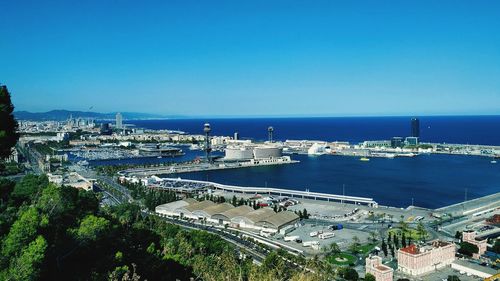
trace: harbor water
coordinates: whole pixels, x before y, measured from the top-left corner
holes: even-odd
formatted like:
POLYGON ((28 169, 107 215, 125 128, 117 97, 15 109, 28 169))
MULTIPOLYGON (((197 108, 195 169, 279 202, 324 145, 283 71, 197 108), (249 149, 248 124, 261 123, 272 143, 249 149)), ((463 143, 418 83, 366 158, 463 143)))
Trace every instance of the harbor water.
MULTIPOLYGON (((370 197, 382 205, 405 207, 410 206, 413 198, 415 206, 430 208, 436 208, 495 193, 500 191, 500 164, 492 164, 489 158, 472 156, 426 155, 410 158, 405 157, 392 159, 380 158, 373 158, 369 161, 360 161, 358 157, 292 155, 292 159, 302 161, 296 164, 189 173, 171 176, 245 186, 263 186, 339 194, 345 190, 346 195, 370 197)), ((201 133, 203 122, 211 122, 214 135, 232 135, 237 130, 242 137, 257 140, 264 140, 267 135, 266 128, 271 125, 275 128, 275 138, 280 140, 293 139, 309 139, 358 142, 365 140, 388 139, 393 136, 408 136, 410 128, 410 117, 391 117, 377 118, 357 117, 355 118, 308 118, 234 119, 192 119, 150 120, 127 122, 143 128, 180 130, 192 134, 201 133)), ((462 143, 500 145, 500 116, 478 116, 476 117, 420 117, 422 141, 431 142, 462 143)), ((179 158, 117 160, 96 162, 92 164, 116 164, 154 162, 187 161, 204 154, 199 151, 189 151, 185 148, 186 155, 179 158)))

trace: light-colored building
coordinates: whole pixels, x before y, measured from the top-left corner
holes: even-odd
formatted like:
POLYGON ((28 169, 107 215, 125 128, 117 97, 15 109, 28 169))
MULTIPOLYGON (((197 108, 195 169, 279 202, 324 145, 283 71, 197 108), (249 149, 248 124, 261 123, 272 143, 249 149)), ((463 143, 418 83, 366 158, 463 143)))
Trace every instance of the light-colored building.
POLYGON ((471 275, 476 276, 480 278, 488 278, 498 273, 496 270, 488 267, 482 266, 478 264, 469 262, 464 260, 456 260, 451 264, 451 268, 452 268, 460 272, 463 272, 467 274, 467 275, 471 275))
POLYGON ((436 270, 437 269, 450 265, 455 259, 455 251, 456 253, 455 245, 451 243, 438 240, 434 240, 422 246, 417 246, 413 244, 407 247, 398 250, 397 256, 398 260, 398 270, 408 275, 415 276, 425 274, 436 270))
POLYGON ((85 191, 89 191, 93 189, 93 180, 89 179, 86 178, 75 172, 70 172, 72 173, 62 174, 54 174, 48 173, 47 175, 49 182, 53 183, 59 186, 63 185, 85 190, 85 191))
POLYGON ((117 113, 116 116, 116 125, 115 125, 117 129, 121 129, 123 126, 123 118, 121 114, 122 113, 117 113))
POLYGON ((8 157, 7 162, 10 162, 19 163, 19 155, 17 150, 14 146, 11 150, 12 152, 10 156, 8 157))
POLYGON ((194 199, 190 198, 185 199, 173 202, 160 205, 155 208, 155 212, 161 214, 166 215, 171 217, 180 216, 180 210, 184 207, 188 206, 188 205, 197 203, 198 201, 194 199))
POLYGON ((59 186, 61 186, 63 182, 63 177, 62 175, 58 175, 49 173, 47 173, 47 176, 50 183, 53 183, 59 186))
POLYGON ((366 258, 366 273, 370 273, 371 274, 375 277, 376 281, 392 281, 393 279, 393 274, 394 270, 392 268, 382 264, 382 258, 378 256, 370 256, 366 258))
POLYGON ((478 247, 478 253, 473 253, 473 258, 477 259, 486 252, 487 248, 487 240, 485 239, 480 239, 476 237, 477 233, 476 232, 472 230, 467 230, 469 231, 464 231, 462 234, 462 238, 463 242, 467 242, 474 245, 478 247))
POLYGON ((85 190, 86 191, 92 190, 93 188, 93 182, 90 180, 85 178, 79 174, 75 172, 72 172, 64 178, 63 185, 71 186, 72 187, 85 190))
POLYGON ((157 213, 172 217, 182 217, 210 222, 221 225, 228 225, 237 228, 244 228, 258 230, 264 230, 268 232, 277 232, 281 229, 289 225, 295 224, 300 219, 294 212, 285 211, 276 213, 270 208, 263 208, 255 210, 248 206, 244 205, 236 207, 228 203, 217 204, 211 201, 207 200, 199 202, 193 199, 185 199, 157 206, 155 209, 157 213))
POLYGON ((232 161, 256 159, 256 160, 265 159, 282 158, 282 147, 275 145, 231 145, 226 147, 224 160, 232 161))

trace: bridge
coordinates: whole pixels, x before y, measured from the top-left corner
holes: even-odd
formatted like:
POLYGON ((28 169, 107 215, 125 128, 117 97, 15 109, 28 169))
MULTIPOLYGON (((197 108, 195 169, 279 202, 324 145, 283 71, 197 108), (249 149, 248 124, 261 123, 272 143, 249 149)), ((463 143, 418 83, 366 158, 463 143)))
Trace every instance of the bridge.
MULTIPOLYGON (((377 208, 379 204, 372 198, 361 197, 331 194, 315 192, 284 189, 264 187, 247 187, 228 185, 221 184, 213 182, 192 180, 177 178, 163 178, 162 182, 194 184, 198 184, 214 190, 220 190, 226 192, 244 194, 258 194, 265 195, 286 196, 292 198, 297 198, 338 202, 345 203, 362 204, 377 208)), ((175 190, 177 188, 172 188, 160 185, 155 185, 155 187, 175 190)))

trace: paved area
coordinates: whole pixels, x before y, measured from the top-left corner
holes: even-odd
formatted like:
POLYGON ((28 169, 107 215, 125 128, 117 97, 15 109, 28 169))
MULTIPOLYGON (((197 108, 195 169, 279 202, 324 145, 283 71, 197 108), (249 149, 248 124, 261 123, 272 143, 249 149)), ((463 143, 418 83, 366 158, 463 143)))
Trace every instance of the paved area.
POLYGON ((469 215, 493 208, 497 208, 500 207, 500 192, 487 196, 482 197, 462 203, 456 204, 441 208, 435 210, 444 213, 448 213, 454 216, 469 215))
POLYGON ((378 219, 388 221, 400 222, 401 218, 410 223, 414 222, 414 219, 419 216, 423 217, 422 222, 433 220, 431 216, 432 210, 415 207, 403 208, 398 208, 382 206, 375 208, 363 205, 345 204, 337 202, 329 202, 317 200, 303 199, 298 199, 300 204, 290 207, 289 210, 302 210, 305 208, 311 216, 316 218, 337 221, 365 222, 372 221, 368 216, 369 212, 373 212, 378 219), (359 209, 358 213, 345 217, 337 217, 349 214, 355 209, 359 209))
POLYGON ((394 280, 397 280, 399 278, 406 278, 413 281, 440 281, 444 280, 445 281, 449 275, 454 275, 458 276, 461 281, 477 281, 484 280, 481 278, 472 276, 468 276, 464 274, 460 274, 459 272, 455 270, 450 267, 446 267, 436 271, 422 276, 416 277, 412 277, 405 275, 404 275, 397 271, 394 272, 394 280))
POLYGON ((308 241, 318 241, 320 244, 320 250, 315 250, 310 247, 305 247, 301 244, 294 241, 286 242, 283 239, 283 235, 278 234, 271 238, 271 239, 305 252, 306 254, 313 255, 322 253, 321 248, 325 247, 328 249, 331 243, 337 243, 343 251, 347 250, 352 241, 352 237, 356 236, 360 239, 360 243, 368 243, 370 233, 362 226, 358 226, 354 229, 350 228, 344 228, 340 230, 329 230, 326 224, 322 225, 314 223, 306 222, 305 224, 298 227, 294 230, 285 236, 298 236, 303 242, 308 241), (334 232, 335 236, 328 239, 320 239, 317 237, 311 237, 310 233, 314 231, 334 232))

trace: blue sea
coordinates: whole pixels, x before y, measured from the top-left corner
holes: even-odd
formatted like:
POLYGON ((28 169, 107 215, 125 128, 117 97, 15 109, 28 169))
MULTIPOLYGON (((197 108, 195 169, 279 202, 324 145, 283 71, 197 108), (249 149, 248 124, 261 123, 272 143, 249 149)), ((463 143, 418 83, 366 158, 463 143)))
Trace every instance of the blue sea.
MULTIPOLYGON (((239 132, 240 137, 245 139, 266 140, 268 127, 273 126, 275 140, 300 139, 335 141, 346 141, 357 143, 366 140, 376 140, 389 139, 394 136, 404 137, 410 135, 410 117, 324 117, 320 118, 273 118, 193 119, 147 120, 125 122, 136 126, 153 129, 165 129, 178 130, 193 134, 203 134, 203 124, 207 122, 211 124, 213 135, 220 135, 233 136, 234 132, 239 132)), ((433 116, 429 117, 419 117, 420 123, 421 141, 428 142, 495 145, 500 145, 500 116, 433 116)))
MULTIPOLYGON (((409 206, 413 197, 416 207, 436 208, 464 201, 467 189, 467 198, 471 199, 500 192, 500 164, 492 164, 489 158, 466 156, 434 155, 422 155, 412 158, 373 158, 368 162, 364 162, 355 157, 332 156, 328 155, 313 157, 305 155, 292 155, 301 162, 296 164, 203 172, 174 175, 184 178, 207 180, 228 184, 247 186, 264 186, 342 194, 342 186, 345 185, 345 194, 373 198, 380 204, 401 207, 409 206)), ((314 139, 318 140, 360 142, 366 140, 375 140, 388 139, 393 136, 408 136, 410 131, 410 117, 354 117, 352 118, 266 118, 244 119, 194 119, 150 120, 127 122, 143 128, 179 130, 194 134, 201 133, 205 122, 211 123, 214 135, 231 135, 237 131, 241 137, 256 140, 265 140, 267 136, 267 126, 273 126, 275 130, 275 139, 281 140, 292 139, 314 139)), ((500 145, 500 116, 483 116, 471 117, 456 116, 452 117, 420 117, 422 141, 434 142, 500 145)), ((203 153, 187 151, 186 155, 180 158, 149 159, 150 162, 186 161, 203 153)), ((95 163, 100 164, 127 163, 135 159, 95 163)))

